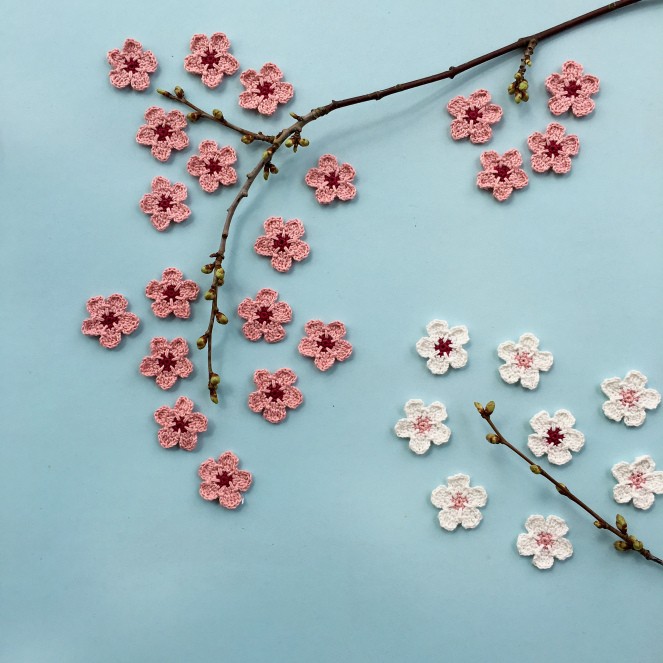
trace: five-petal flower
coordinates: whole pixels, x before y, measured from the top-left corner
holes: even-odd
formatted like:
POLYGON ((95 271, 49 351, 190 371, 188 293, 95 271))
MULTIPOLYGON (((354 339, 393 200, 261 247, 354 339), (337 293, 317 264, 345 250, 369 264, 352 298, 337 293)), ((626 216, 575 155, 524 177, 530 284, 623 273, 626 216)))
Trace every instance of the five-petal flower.
POLYGON ((349 163, 343 163, 340 167, 336 157, 330 154, 324 154, 319 158, 318 167, 310 168, 305 177, 306 185, 316 188, 315 197, 320 204, 328 204, 337 198, 342 201, 352 200, 356 194, 356 187, 351 183, 356 174, 354 169, 349 163))
POLYGON ((549 109, 555 115, 560 115, 570 109, 576 117, 581 117, 593 112, 596 103, 589 97, 599 91, 599 79, 592 75, 583 75, 583 66, 573 61, 568 61, 563 64, 561 73, 553 73, 545 81, 546 88, 552 96, 548 102, 549 109))
POLYGON ((151 307, 155 315, 160 318, 164 318, 171 314, 176 317, 185 319, 190 316, 190 301, 194 301, 199 293, 199 286, 192 280, 183 280, 183 274, 178 268, 170 267, 163 271, 161 281, 151 280, 146 287, 145 293, 148 298, 155 300, 151 307))
POLYGON ((237 158, 235 150, 230 146, 219 148, 216 142, 212 140, 203 140, 199 146, 199 155, 191 156, 187 163, 187 171, 192 175, 199 178, 199 182, 202 189, 209 193, 216 191, 220 184, 227 186, 234 184, 237 180, 236 170, 230 165, 236 162, 237 158))
POLYGON ((252 476, 250 472, 238 469, 239 459, 231 451, 221 454, 217 462, 212 458, 207 459, 199 467, 198 473, 202 481, 199 491, 202 498, 209 501, 218 500, 220 505, 228 509, 236 509, 243 501, 242 493, 248 490, 252 483, 252 476))
POLYGON ((283 339, 286 334, 283 324, 292 321, 292 308, 284 301, 277 302, 278 292, 268 288, 263 288, 257 294, 255 300, 246 297, 239 305, 237 314, 248 322, 243 323, 242 331, 245 337, 252 341, 256 341, 263 337, 269 343, 274 343, 283 339))
POLYGON ((626 503, 632 500, 635 507, 644 510, 649 509, 655 501, 655 494, 663 494, 663 471, 655 471, 655 463, 650 455, 644 455, 636 458, 633 463, 621 462, 613 466, 612 473, 619 483, 613 487, 613 495, 616 502, 621 503, 626 503))
POLYGON ((164 390, 169 389, 174 385, 178 378, 187 378, 193 370, 193 364, 187 357, 189 350, 186 340, 180 337, 176 338, 169 342, 165 337, 154 337, 150 344, 151 354, 142 359, 139 370, 142 374, 149 377, 155 377, 157 385, 164 390))
POLYGON ((172 223, 180 223, 190 216, 191 210, 183 202, 187 197, 187 187, 182 183, 172 184, 166 177, 158 176, 152 180, 151 187, 152 191, 143 195, 140 204, 141 210, 146 214, 151 215, 151 223, 159 232, 164 230, 172 223))
POLYGON ((533 153, 531 159, 532 170, 541 173, 545 172, 552 168, 555 173, 561 174, 568 173, 571 168, 571 157, 577 155, 579 150, 579 139, 575 134, 565 135, 566 129, 560 123, 550 123, 547 127, 545 133, 535 132, 528 137, 528 146, 533 153))
POLYGON ((648 378, 638 371, 632 370, 622 379, 615 377, 604 380, 601 384, 601 389, 609 399, 602 406, 605 416, 614 421, 624 420, 625 425, 633 427, 642 425, 646 417, 645 409, 655 409, 661 403, 661 395, 657 390, 645 387, 648 378))
POLYGON ((158 160, 164 162, 168 160, 172 150, 182 150, 189 146, 189 139, 184 130, 187 125, 186 116, 178 110, 172 110, 166 114, 162 108, 155 106, 151 106, 146 111, 144 116, 147 123, 140 127, 136 136, 136 141, 140 144, 151 147, 152 155, 158 160))
POLYGON ((572 459, 571 452, 579 452, 585 443, 584 435, 573 428, 575 424, 575 418, 568 410, 562 409, 555 412, 552 418, 547 411, 542 411, 533 416, 530 423, 535 433, 528 436, 528 446, 537 458, 547 454, 550 463, 560 465, 567 463, 572 459))
POLYGON ((142 91, 148 88, 150 84, 149 74, 153 73, 157 67, 157 60, 151 50, 143 51, 141 43, 136 40, 130 38, 125 41, 122 49, 113 49, 107 53, 107 59, 112 68, 109 74, 111 84, 117 88, 124 88, 130 85, 135 91, 142 91))
POLYGON ((509 341, 501 343, 498 347, 497 354, 506 363, 499 367, 499 372, 503 380, 509 384, 514 384, 519 381, 524 388, 534 389, 539 385, 539 371, 548 371, 553 363, 553 355, 549 352, 538 350, 539 344, 539 339, 531 333, 524 333, 517 342, 509 341))
POLYGON ((337 361, 342 362, 352 355, 352 345, 347 341, 343 339, 346 333, 345 325, 339 321, 334 321, 326 324, 319 320, 310 320, 305 325, 306 336, 301 340, 298 346, 299 353, 304 356, 313 358, 315 366, 322 371, 326 371, 337 361))
POLYGON ((187 72, 201 75, 203 84, 211 89, 217 87, 222 81, 224 74, 231 75, 237 71, 239 64, 235 57, 228 52, 230 42, 225 33, 217 32, 208 37, 204 34, 195 34, 192 38, 190 44, 191 55, 185 56, 184 67, 187 72))
POLYGON ((568 527, 565 521, 557 516, 552 515, 545 518, 541 515, 533 515, 527 518, 525 525, 527 533, 518 534, 517 547, 520 556, 533 556, 532 562, 538 569, 547 569, 551 568, 555 560, 565 560, 573 554, 573 547, 569 540, 563 537, 568 531, 568 527))
POLYGON ((429 406, 425 406, 423 401, 418 399, 412 399, 407 401, 404 407, 406 418, 400 419, 396 424, 394 430, 399 438, 409 438, 409 448, 416 454, 420 455, 427 452, 431 444, 440 445, 448 442, 451 434, 450 429, 443 423, 447 418, 447 412, 444 404, 436 401, 429 406))
POLYGON ((178 398, 173 408, 166 406, 159 407, 154 413, 154 419, 162 427, 158 432, 158 443, 164 448, 169 448, 177 446, 187 451, 192 451, 196 448, 198 434, 207 430, 208 419, 201 413, 193 411, 194 407, 193 401, 183 396, 178 398))
POLYGON ((130 334, 136 330, 140 322, 138 316, 126 311, 129 301, 123 296, 117 293, 111 295, 107 298, 96 296, 89 299, 86 304, 86 308, 91 317, 83 321, 81 330, 84 335, 99 336, 99 343, 104 347, 111 349, 117 346, 120 342, 122 334, 130 334))
POLYGON ((286 408, 295 409, 303 402, 303 396, 300 390, 293 386, 298 377, 291 369, 283 368, 272 374, 263 369, 255 371, 253 379, 258 389, 249 395, 248 404, 250 409, 257 413, 262 412, 263 417, 271 423, 278 423, 286 418, 286 408))
POLYGON ((247 90, 239 95, 239 105, 246 109, 254 109, 262 114, 269 115, 273 114, 279 104, 285 104, 293 97, 294 91, 292 84, 281 81, 283 74, 276 64, 270 63, 265 63, 259 73, 252 69, 244 71, 240 76, 240 81, 247 90))
POLYGON ((309 255, 310 248, 308 244, 300 239, 305 231, 303 223, 298 219, 292 219, 284 223, 283 217, 269 217, 264 223, 265 235, 259 236, 254 245, 255 250, 257 254, 271 258, 272 267, 278 271, 285 272, 291 268, 293 261, 301 261, 309 255))
POLYGON ((500 156, 496 151, 491 150, 483 152, 479 158, 484 170, 477 175, 476 183, 480 189, 492 189, 494 197, 501 202, 507 199, 514 189, 520 189, 528 185, 528 178, 525 172, 520 167, 522 163, 522 157, 519 151, 515 149, 510 149, 500 156))
POLYGON ((468 137, 472 143, 479 144, 489 141, 492 135, 491 125, 499 121, 502 116, 502 109, 499 105, 491 104, 491 95, 487 90, 479 89, 466 98, 462 96, 457 96, 450 100, 447 106, 448 112, 455 118, 451 125, 451 135, 454 140, 458 140, 468 137))
POLYGON ((485 506, 487 499, 487 491, 481 486, 470 487, 470 476, 463 474, 457 474, 447 478, 447 485, 441 485, 432 491, 431 502, 437 508, 441 509, 438 515, 438 519, 441 527, 449 531, 453 531, 460 525, 466 529, 476 528, 482 520, 482 515, 478 508, 485 506))
POLYGON ((445 374, 450 367, 456 369, 466 366, 468 355, 462 346, 470 341, 467 326, 455 326, 450 328, 445 320, 433 320, 426 327, 428 336, 420 339, 416 345, 416 350, 420 356, 428 359, 427 366, 433 374, 445 374))

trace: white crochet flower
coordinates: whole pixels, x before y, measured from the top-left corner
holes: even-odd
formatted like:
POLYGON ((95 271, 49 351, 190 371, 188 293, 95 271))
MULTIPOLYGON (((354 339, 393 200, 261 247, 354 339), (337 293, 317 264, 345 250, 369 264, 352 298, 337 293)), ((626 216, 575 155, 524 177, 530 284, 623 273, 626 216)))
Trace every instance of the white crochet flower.
POLYGON ((466 326, 455 326, 450 328, 445 320, 433 320, 426 327, 429 336, 421 338, 416 344, 416 348, 419 355, 428 359, 427 366, 433 374, 445 374, 450 366, 455 369, 464 367, 468 359, 468 353, 461 347, 469 341, 469 334, 466 326))
POLYGON ((661 394, 654 389, 644 389, 648 378, 638 371, 630 371, 623 380, 616 377, 604 380, 601 384, 601 389, 609 399, 602 407, 604 413, 610 420, 619 421, 623 420, 626 426, 641 426, 646 417, 645 409, 655 409, 661 401, 661 394))
POLYGON ((532 562, 538 569, 547 569, 552 567, 555 559, 562 560, 569 558, 573 553, 573 547, 569 540, 562 537, 568 532, 568 526, 564 520, 554 515, 545 518, 541 515, 532 515, 527 519, 525 526, 527 533, 518 535, 517 548, 520 555, 525 556, 533 556, 532 562))
POLYGON ((445 405, 437 401, 426 407, 422 400, 414 399, 409 401, 403 406, 407 418, 400 419, 395 426, 394 430, 400 438, 410 438, 409 447, 415 454, 423 454, 429 449, 431 444, 440 445, 448 442, 452 431, 441 422, 447 419, 447 413, 445 405))
POLYGON ((485 506, 487 499, 487 492, 482 486, 470 487, 470 476, 463 474, 457 474, 447 478, 447 485, 441 485, 432 491, 431 498, 432 504, 441 510, 438 515, 440 526, 449 531, 454 531, 460 523, 466 529, 472 529, 478 526, 482 519, 482 515, 478 508, 485 506))
POLYGON ((554 418, 546 411, 540 411, 529 421, 535 433, 528 436, 528 446, 535 456, 540 457, 546 454, 550 463, 560 465, 567 463, 572 459, 571 451, 578 452, 583 446, 585 441, 584 434, 574 429, 575 419, 568 410, 562 409, 555 412, 554 418))
POLYGON ((655 463, 649 455, 636 457, 634 463, 620 462, 613 466, 612 471, 613 476, 617 479, 618 483, 613 489, 614 500, 619 503, 626 503, 632 500, 635 507, 643 510, 651 507, 655 499, 654 494, 663 494, 663 471, 655 471, 655 463))
POLYGON ((538 351, 539 339, 531 333, 524 333, 517 343, 510 340, 499 345, 497 352, 499 357, 506 362, 498 369, 503 380, 511 385, 520 381, 522 386, 528 389, 535 389, 539 382, 539 371, 548 371, 553 363, 553 356, 550 352, 538 351))

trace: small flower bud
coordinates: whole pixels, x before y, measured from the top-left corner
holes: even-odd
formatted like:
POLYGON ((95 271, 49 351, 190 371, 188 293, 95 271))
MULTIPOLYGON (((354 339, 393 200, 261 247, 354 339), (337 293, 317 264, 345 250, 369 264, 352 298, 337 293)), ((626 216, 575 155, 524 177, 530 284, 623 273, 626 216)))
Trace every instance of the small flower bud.
POLYGON ((617 514, 616 519, 616 525, 618 529, 624 533, 626 533, 627 529, 627 522, 624 517, 620 514, 617 514))
POLYGON ((184 91, 181 87, 177 86, 174 88, 174 92, 175 94, 178 99, 182 99, 184 96, 184 91))
POLYGON ((213 109, 212 114, 214 117, 215 118, 219 120, 223 119, 223 114, 221 110, 219 109, 213 109))
POLYGON ((193 123, 197 122, 200 117, 199 113, 194 111, 187 114, 187 119, 193 123))
POLYGON ((480 414, 483 414, 484 411, 483 406, 482 404, 478 402, 474 402, 474 405, 477 410, 480 414))
POLYGON ((167 95, 170 94, 166 91, 160 88, 157 88, 156 92, 162 95, 167 95))
POLYGON ((637 551, 641 551, 644 547, 644 546, 642 542, 636 539, 633 543, 632 546, 633 550, 637 551))
POLYGON ((541 474, 541 467, 537 465, 533 464, 534 465, 530 465, 530 468, 531 472, 538 475, 541 474))
POLYGON ((270 163, 269 169, 270 173, 274 174, 278 174, 279 170, 278 169, 275 165, 271 164, 270 163))
POLYGON ((523 79, 523 75, 519 72, 516 72, 514 76, 514 77, 516 81, 520 81, 523 79))
POLYGON ((525 80, 523 80, 523 81, 519 83, 518 88, 519 90, 524 91, 528 89, 528 82, 525 80))
POLYGON ((205 348, 207 343, 206 337, 202 336, 197 339, 197 340, 196 344, 198 349, 201 350, 205 348))
POLYGON ((525 62, 526 66, 531 67, 532 65, 532 61, 529 59, 528 58, 525 62))
POLYGON ((514 94, 515 92, 515 84, 511 82, 507 89, 508 93, 510 94, 514 94))
POLYGON ((213 264, 206 264, 201 267, 201 272, 205 274, 210 274, 213 270, 213 264))
POLYGON ((492 444, 499 444, 499 437, 495 434, 487 434, 486 437, 487 441, 491 443, 492 444))
POLYGON ((220 279, 224 279, 225 273, 225 271, 223 267, 218 267, 215 271, 215 275, 217 279, 222 280, 220 279))
POLYGON ((485 411, 487 414, 491 414, 494 412, 495 408, 495 404, 493 401, 489 401, 486 405, 485 407, 485 411))
POLYGON ((604 528, 603 527, 602 523, 599 521, 597 520, 593 522, 594 526, 600 529, 604 528))
POLYGON ((522 94, 522 98, 523 102, 527 102, 529 99, 529 95, 527 92, 523 92, 522 94))
POLYGON ((248 145, 254 142, 254 138, 252 136, 248 135, 243 135, 241 139, 241 142, 244 144, 248 145))
POLYGON ((220 324, 224 325, 228 324, 229 320, 227 316, 223 313, 221 312, 217 312, 216 317, 217 322, 220 324))
POLYGON ((520 104, 523 98, 522 94, 520 93, 516 93, 514 97, 515 102, 516 104, 520 104))
POLYGON ((219 385, 221 380, 219 375, 215 373, 214 373, 210 376, 209 383, 214 387, 215 387, 219 385))
POLYGON ((634 535, 629 535, 628 538, 631 543, 635 543, 633 542, 637 541, 637 537, 634 535))
POLYGON ((309 140, 305 138, 301 138, 299 141, 299 145, 303 146, 301 147, 306 147, 310 145, 310 141, 309 140))
POLYGON ((267 150, 263 152, 262 157, 263 160, 267 160, 271 158, 272 153, 268 150, 267 150))
POLYGON ((293 147, 294 143, 294 142, 291 138, 287 138, 284 144, 286 148, 290 148, 293 147))
POLYGON ((210 399, 214 404, 218 404, 219 401, 218 396, 216 390, 210 390, 210 399))
POLYGON ((557 486, 556 485, 556 490, 561 494, 565 494, 566 487, 565 484, 561 483, 557 486))
POLYGON ((211 289, 207 291, 204 296, 204 299, 210 301, 214 299, 214 293, 211 289))
POLYGON ((627 550, 628 549, 628 545, 623 540, 619 540, 614 542, 614 546, 617 550, 622 552, 627 550))

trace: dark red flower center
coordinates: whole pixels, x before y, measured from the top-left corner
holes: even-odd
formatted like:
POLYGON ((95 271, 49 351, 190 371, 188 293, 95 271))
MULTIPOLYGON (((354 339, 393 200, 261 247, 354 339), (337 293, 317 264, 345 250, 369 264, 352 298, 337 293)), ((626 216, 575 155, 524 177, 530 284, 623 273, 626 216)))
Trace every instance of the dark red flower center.
POLYGON ((546 436, 546 442, 550 445, 559 446, 565 437, 565 436, 558 427, 552 427, 547 430, 546 436))
POLYGON ((330 188, 337 188, 341 182, 339 176, 338 171, 334 171, 330 173, 327 173, 324 177, 327 184, 330 188))
POLYGON ((439 338, 434 348, 440 357, 449 355, 453 347, 451 339, 446 338, 439 338))
POLYGON ((160 197, 158 204, 159 208, 163 211, 169 211, 174 205, 171 196, 163 193, 160 197))
POLYGON ((225 471, 220 471, 217 475, 215 482, 220 488, 230 486, 232 483, 233 475, 228 473, 225 471))
POLYGON ((552 140, 546 140, 546 146, 545 151, 549 157, 557 157, 560 153, 561 149, 561 145, 556 141, 552 140))
POLYGON ((281 388, 277 383, 273 382, 264 392, 266 397, 273 401, 282 400, 284 396, 284 392, 281 388))
POLYGON ((119 322, 119 317, 112 312, 108 312, 103 314, 101 322, 106 328, 112 329, 115 325, 115 324, 119 322))
POLYGON ((266 98, 273 94, 274 86, 268 82, 264 81, 260 83, 256 87, 257 92, 261 97, 266 98))
POLYGON ((212 158, 206 162, 206 166, 208 173, 213 174, 217 174, 221 172, 223 166, 216 158, 212 158))
POLYGON ((201 64, 205 65, 209 70, 219 63, 220 58, 214 50, 208 49, 205 55, 201 56, 201 64))
POLYGON ((500 164, 494 168, 494 172, 497 177, 500 181, 504 181, 508 180, 511 170, 506 164, 500 164))
POLYGON ((168 139, 173 133, 173 131, 169 125, 165 122, 164 122, 154 128, 155 133, 158 141, 164 141, 168 139))
POLYGON ((181 417, 175 416, 173 425, 172 426, 172 430, 176 432, 187 432, 188 428, 186 420, 186 417, 181 417))
POLYGON ((133 73, 137 72, 140 68, 140 64, 137 59, 133 58, 126 58, 124 64, 124 69, 128 72, 133 73))
POLYGON ((321 352, 327 352, 334 348, 336 344, 333 338, 327 333, 322 333, 316 342, 321 352))
POLYGON ((177 361, 169 352, 165 352, 165 353, 157 358, 157 363, 161 368, 163 372, 169 372, 177 365, 177 361))
POLYGON ((582 86, 576 80, 572 80, 565 84, 564 88, 567 96, 572 97, 577 97, 582 90, 582 86))
POLYGON ((166 299, 173 301, 175 301, 179 295, 180 291, 178 287, 172 284, 168 284, 162 291, 162 296, 166 299))
POLYGON ((267 323, 271 321, 273 316, 272 312, 270 308, 266 306, 262 306, 257 309, 256 314, 257 321, 260 323, 267 323))
POLYGON ((478 121, 483 115, 480 109, 473 107, 469 107, 465 112, 465 117, 468 122, 473 123, 478 121))
POLYGON ((291 242, 289 237, 283 233, 280 233, 273 241, 273 248, 278 251, 285 251, 289 247, 291 242))

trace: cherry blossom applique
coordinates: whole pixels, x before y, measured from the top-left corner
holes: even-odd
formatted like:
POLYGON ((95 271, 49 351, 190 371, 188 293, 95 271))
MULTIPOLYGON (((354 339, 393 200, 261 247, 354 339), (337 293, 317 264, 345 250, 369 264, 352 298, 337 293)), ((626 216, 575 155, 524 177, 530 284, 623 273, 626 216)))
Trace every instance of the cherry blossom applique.
POLYGON ((620 462, 613 466, 612 473, 619 483, 613 487, 613 495, 616 503, 626 503, 632 500, 635 507, 644 510, 648 509, 653 505, 656 494, 663 494, 663 471, 655 471, 655 463, 651 457, 647 455, 636 457, 634 463, 620 462))
POLYGON ((517 540, 517 548, 520 556, 533 556, 532 564, 541 569, 548 569, 552 567, 555 560, 565 560, 573 554, 573 547, 569 540, 563 537, 568 531, 568 526, 564 520, 554 515, 545 518, 541 515, 532 515, 527 520, 525 524, 526 533, 519 534, 517 540))
POLYGON ((165 337, 154 337, 150 344, 151 354, 143 358, 140 365, 140 373, 148 377, 155 377, 157 385, 162 389, 169 389, 174 385, 178 378, 187 378, 193 370, 193 365, 187 357, 189 350, 186 340, 180 337, 174 339, 169 342, 165 337))
POLYGON ((136 40, 130 38, 125 41, 122 49, 113 49, 107 53, 107 59, 112 68, 109 74, 111 84, 117 88, 124 88, 130 85, 135 91, 144 91, 150 86, 149 74, 155 72, 158 64, 155 56, 150 50, 143 51, 141 43, 136 40))
POLYGON ((492 189, 494 198, 501 202, 509 198, 514 189, 520 189, 528 185, 528 178, 525 172, 520 167, 522 163, 522 156, 518 150, 512 149, 500 156, 497 152, 491 150, 483 152, 480 157, 481 164, 484 170, 477 175, 476 183, 480 189, 492 189))
POLYGON ((316 188, 315 197, 320 204, 329 204, 336 198, 342 201, 352 200, 356 194, 356 187, 351 183, 356 174, 354 169, 349 163, 343 163, 340 167, 336 157, 330 154, 326 154, 319 158, 318 167, 310 168, 305 177, 305 183, 310 186, 316 188))
POLYGON ((238 315, 246 321, 241 329, 247 340, 256 341, 263 337, 267 343, 274 343, 282 340, 286 334, 283 324, 290 322, 292 318, 292 309, 288 304, 282 301, 278 302, 278 292, 265 287, 258 292, 255 299, 245 298, 238 307, 238 315))
POLYGON ((311 320, 305 324, 305 336, 298 345, 298 351, 304 356, 313 358, 315 366, 322 371, 328 370, 336 361, 343 362, 352 354, 352 345, 347 341, 343 339, 346 333, 345 325, 339 321, 334 321, 326 324, 320 320, 311 320))
POLYGON ((182 182, 173 184, 165 177, 157 176, 152 180, 150 193, 144 194, 140 202, 140 208, 146 214, 151 215, 151 224, 159 231, 163 231, 172 223, 180 223, 190 216, 191 210, 184 203, 188 194, 187 188, 182 182))
POLYGON ((239 95, 239 105, 245 109, 257 110, 260 114, 269 115, 273 114, 279 104, 285 104, 293 97, 294 91, 292 84, 281 81, 283 73, 274 63, 265 63, 259 73, 252 69, 244 71, 240 76, 240 82, 247 89, 239 95))
POLYGON ((648 378, 638 371, 632 370, 623 379, 615 377, 604 380, 601 384, 601 389, 609 399, 601 406, 606 417, 618 422, 623 420, 625 425, 631 427, 637 427, 644 423, 646 416, 645 409, 656 409, 661 401, 661 395, 657 390, 645 387, 648 378))
POLYGON ((216 191, 220 184, 226 186, 234 184, 237 180, 236 170, 230 165, 237 161, 237 156, 235 151, 230 145, 219 148, 216 142, 212 140, 204 140, 199 146, 199 155, 191 156, 187 163, 187 171, 192 175, 199 178, 199 182, 202 189, 209 193, 216 191))
POLYGON ((187 451, 193 451, 196 447, 198 434, 207 431, 208 419, 201 413, 193 411, 194 407, 193 401, 183 396, 178 398, 173 408, 166 406, 159 407, 154 413, 154 420, 162 427, 158 432, 158 443, 164 448, 169 448, 177 446, 187 451))
POLYGON ((151 147, 152 155, 158 160, 164 162, 168 160, 172 150, 182 150, 189 146, 189 139, 184 130, 187 125, 186 116, 178 110, 172 110, 166 114, 162 108, 155 106, 151 106, 146 111, 144 116, 147 123, 140 127, 136 136, 136 140, 139 144, 151 147))
POLYGON ((409 449, 419 455, 426 453, 432 444, 441 445, 449 441, 451 433, 450 429, 443 423, 447 418, 447 412, 444 404, 436 401, 429 406, 425 406, 423 401, 418 399, 412 399, 407 401, 404 407, 406 418, 400 419, 396 424, 394 429, 398 437, 409 439, 409 449))
POLYGON ((503 380, 509 384, 514 384, 519 381, 524 388, 535 389, 539 382, 539 371, 549 371, 553 363, 553 355, 549 352, 538 350, 539 339, 531 333, 524 333, 517 342, 509 341, 503 343, 498 346, 497 355, 506 362, 498 369, 503 380))
POLYGON ((209 501, 218 500, 220 505, 228 509, 235 509, 244 501, 242 493, 248 490, 252 483, 252 476, 250 472, 238 469, 239 459, 231 451, 221 454, 217 462, 211 457, 200 465, 198 473, 202 481, 199 491, 202 498, 209 501))
POLYGON ((184 67, 187 72, 201 75, 203 84, 210 88, 215 88, 222 82, 224 75, 232 75, 237 71, 239 64, 235 57, 228 52, 230 41, 224 33, 218 32, 208 37, 204 34, 195 34, 192 38, 190 44, 191 55, 185 56, 184 67))
POLYGON ((492 136, 491 124, 497 123, 502 117, 502 109, 499 105, 491 104, 491 95, 487 90, 481 89, 472 93, 468 98, 457 96, 450 100, 447 106, 448 112, 455 118, 451 124, 451 136, 455 141, 468 137, 473 144, 480 144, 488 142, 492 136))
POLYGON ((257 413, 261 413, 266 420, 275 424, 285 419, 288 409, 295 409, 304 401, 301 391, 292 385, 298 378, 292 369, 282 368, 272 374, 262 368, 254 373, 254 379, 257 389, 249 395, 248 404, 250 409, 257 413))
POLYGON ((438 375, 445 374, 450 367, 455 369, 464 367, 467 363, 468 355, 462 346, 469 342, 469 334, 466 326, 455 326, 450 328, 445 320, 432 320, 426 327, 428 336, 420 339, 416 345, 416 350, 421 357, 428 359, 427 366, 432 373, 438 375))
POLYGON ((441 485, 432 491, 431 502, 435 507, 440 509, 438 516, 440 526, 448 531, 454 531, 460 524, 465 529, 472 529, 477 527, 483 518, 479 508, 485 506, 487 501, 487 491, 481 486, 470 487, 470 476, 463 474, 457 474, 447 478, 447 485, 441 485))
POLYGON ((558 174, 568 173, 571 169, 571 157, 576 156, 579 150, 579 138, 575 135, 565 135, 566 130, 560 123, 549 123, 545 133, 535 132, 528 137, 528 145, 533 154, 531 158, 531 167, 536 172, 542 173, 551 169, 558 174))
POLYGON ((111 295, 107 298, 96 296, 89 299, 85 305, 91 318, 83 320, 81 330, 84 335, 98 336, 100 345, 109 349, 115 348, 119 344, 123 334, 130 334, 138 328, 140 321, 137 315, 126 311, 129 301, 123 296, 117 293, 111 295))
POLYGON ((553 73, 546 79, 545 87, 552 96, 547 103, 553 115, 560 115, 570 109, 576 117, 586 116, 594 110, 595 102, 589 97, 599 92, 599 79, 591 75, 583 75, 583 66, 573 61, 568 61, 563 64, 561 73, 553 73))
POLYGON ((255 250, 257 254, 271 258, 272 267, 280 272, 286 272, 291 268, 293 261, 301 261, 309 255, 310 248, 308 244, 300 239, 305 231, 303 223, 298 219, 292 219, 284 223, 283 217, 270 217, 264 223, 265 235, 259 236, 254 245, 255 250))
POLYGON ((147 297, 154 300, 151 306, 152 310, 157 317, 164 318, 171 314, 179 318, 185 319, 190 317, 190 301, 194 301, 199 293, 199 286, 192 280, 183 280, 183 274, 178 268, 170 267, 163 271, 161 281, 151 280, 146 287, 145 292, 147 297))
POLYGON ((530 420, 530 424, 535 433, 528 436, 528 446, 537 458, 546 454, 550 463, 560 465, 567 463, 572 459, 571 452, 579 452, 584 445, 585 439, 582 433, 574 429, 575 419, 568 410, 560 409, 551 417, 547 411, 540 411, 530 420))

